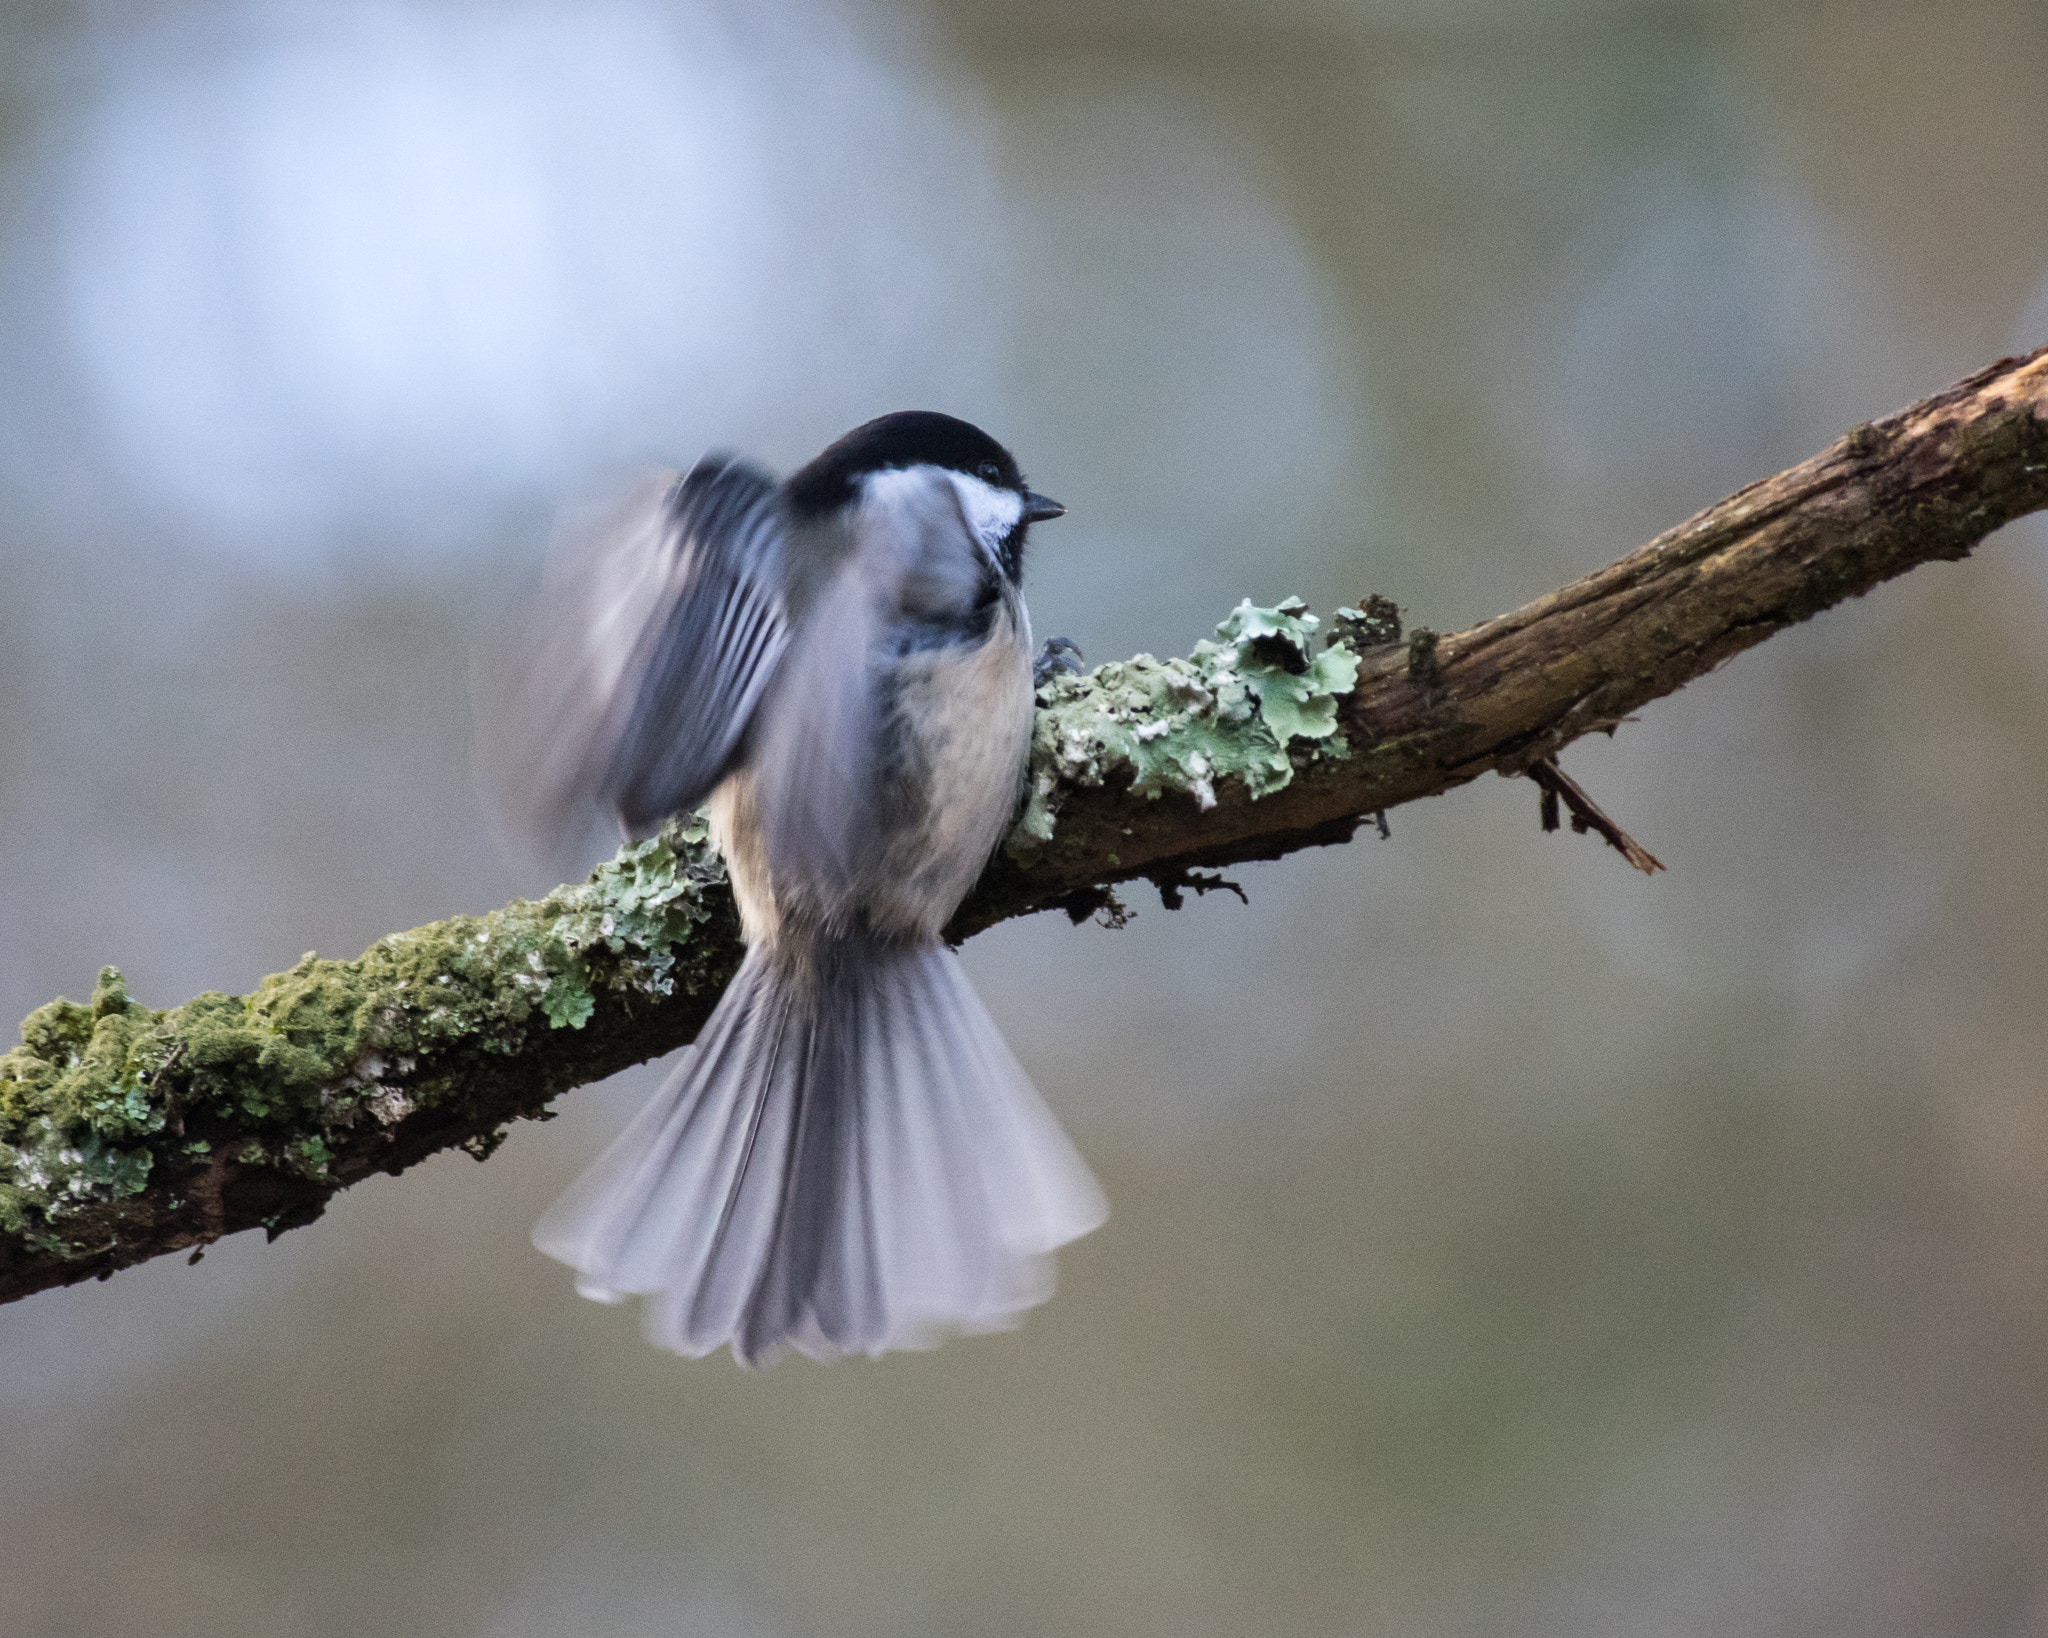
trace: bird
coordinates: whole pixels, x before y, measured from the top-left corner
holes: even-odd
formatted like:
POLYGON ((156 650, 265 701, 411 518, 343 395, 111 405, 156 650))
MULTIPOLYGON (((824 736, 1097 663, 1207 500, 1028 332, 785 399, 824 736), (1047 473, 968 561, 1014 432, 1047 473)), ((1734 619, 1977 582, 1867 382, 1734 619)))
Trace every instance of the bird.
POLYGON ((746 957, 707 1022, 653 1098, 534 1228, 538 1249, 576 1270, 578 1290, 605 1302, 639 1296, 650 1341, 692 1358, 726 1347, 747 1366, 793 1351, 819 1359, 932 1346, 948 1335, 1008 1329, 1052 1292, 1052 1252, 1106 1219, 1103 1192, 1004 1040, 942 932, 1004 835, 1024 787, 1037 679, 1073 665, 1074 645, 1055 638, 1036 659, 1021 584, 1028 530, 1065 510, 1028 486, 1012 453, 979 427, 936 411, 899 411, 857 426, 784 481, 730 453, 647 475, 609 508, 566 526, 545 575, 513 705, 527 743, 518 798, 541 828, 560 836, 605 809, 631 837, 703 807, 738 906, 746 957))

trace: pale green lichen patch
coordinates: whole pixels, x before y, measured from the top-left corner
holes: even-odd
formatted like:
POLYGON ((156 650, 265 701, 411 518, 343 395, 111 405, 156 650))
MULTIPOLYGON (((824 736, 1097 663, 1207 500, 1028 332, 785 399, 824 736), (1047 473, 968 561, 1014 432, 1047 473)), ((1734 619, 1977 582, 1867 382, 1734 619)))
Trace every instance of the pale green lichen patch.
POLYGON ((386 1126, 460 1093, 459 1055, 517 1053, 535 1030, 579 1029, 609 992, 664 996, 723 984, 724 941, 692 938, 720 910, 724 870, 695 819, 625 848, 585 881, 480 917, 460 917, 381 940, 353 962, 308 956, 243 997, 211 992, 165 1012, 130 1001, 120 972, 105 968, 89 1004, 55 1001, 24 1020, 20 1047, 0 1058, 0 1230, 32 1236, 47 1249, 66 1251, 57 1227, 68 1213, 138 1193, 158 1167, 200 1168, 216 1153, 321 1179, 352 1132, 386 1126))
POLYGON ((1215 805, 1219 782, 1238 778, 1254 800, 1287 786, 1300 758, 1349 754, 1337 727, 1337 702, 1355 686, 1359 656, 1343 642, 1314 649, 1319 621, 1298 598, 1265 609, 1244 601, 1217 629, 1217 640, 1197 642, 1191 656, 1160 661, 1149 655, 1107 664, 1084 676, 1057 676, 1039 689, 1026 805, 1005 846, 1011 856, 1025 862, 1053 836, 1061 787, 1098 785, 1126 773, 1134 791, 1154 799, 1167 790, 1186 792, 1205 810, 1215 805))

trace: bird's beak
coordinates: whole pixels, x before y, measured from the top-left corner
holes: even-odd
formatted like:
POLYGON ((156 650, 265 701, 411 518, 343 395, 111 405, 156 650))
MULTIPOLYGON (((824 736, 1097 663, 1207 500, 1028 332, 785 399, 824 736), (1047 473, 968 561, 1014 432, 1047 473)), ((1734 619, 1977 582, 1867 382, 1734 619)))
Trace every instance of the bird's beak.
POLYGON ((1064 515, 1066 508, 1059 502, 1036 492, 1026 491, 1022 521, 1029 523, 1054 519, 1064 515))

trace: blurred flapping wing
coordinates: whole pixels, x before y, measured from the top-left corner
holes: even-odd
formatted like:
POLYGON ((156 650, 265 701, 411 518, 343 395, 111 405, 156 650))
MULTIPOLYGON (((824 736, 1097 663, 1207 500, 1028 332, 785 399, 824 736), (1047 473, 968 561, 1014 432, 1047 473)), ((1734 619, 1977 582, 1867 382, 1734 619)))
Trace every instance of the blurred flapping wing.
POLYGON ((581 841, 597 815, 608 810, 635 836, 650 833, 666 816, 698 806, 731 769, 754 711, 788 644, 782 588, 783 515, 775 482, 743 460, 710 456, 684 477, 667 468, 650 472, 611 505, 565 519, 539 588, 497 659, 484 662, 478 682, 492 781, 520 829, 553 848, 581 841))

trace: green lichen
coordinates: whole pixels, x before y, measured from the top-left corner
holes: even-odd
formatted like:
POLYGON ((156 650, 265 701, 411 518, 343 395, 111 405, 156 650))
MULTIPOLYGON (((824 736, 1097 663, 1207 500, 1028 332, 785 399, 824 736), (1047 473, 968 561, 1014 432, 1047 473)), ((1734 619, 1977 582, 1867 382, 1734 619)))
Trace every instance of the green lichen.
POLYGON ((1133 791, 1153 799, 1168 790, 1186 792, 1205 810, 1216 805, 1218 782, 1235 777, 1254 800, 1287 786, 1294 776, 1297 758, 1349 755, 1337 725, 1337 702, 1355 686, 1359 657, 1345 642, 1314 649, 1318 621, 1297 598, 1271 608, 1244 602, 1190 656, 1159 661, 1148 654, 1103 666, 1084 676, 1057 676, 1039 689, 1026 804, 1005 845, 1011 856, 1026 863, 1054 834, 1058 794, 1063 785, 1096 786, 1127 772, 1133 791))
POLYGON ((581 1028, 607 994, 666 996, 724 982, 723 967, 692 934, 717 913, 724 870, 696 817, 622 850, 585 881, 480 917, 460 917, 385 938, 352 962, 307 956, 245 997, 212 992, 165 1012, 132 1002, 120 972, 105 968, 88 1004, 54 1001, 23 1021, 20 1047, 0 1058, 0 1229, 60 1249, 66 1216, 139 1193, 160 1165, 191 1171, 219 1155, 322 1179, 351 1132, 388 1126, 460 1093, 459 1055, 519 1052, 534 1030, 581 1028))

